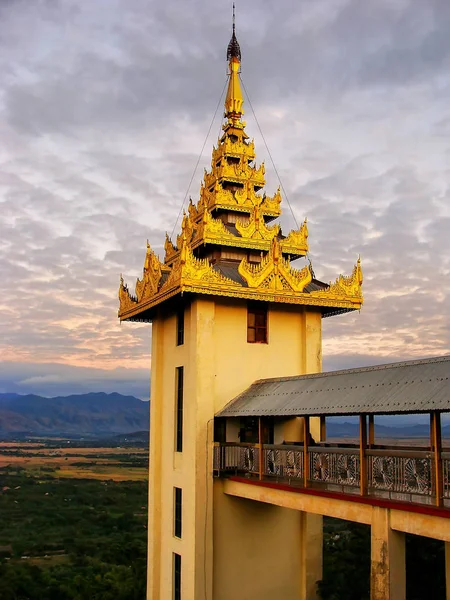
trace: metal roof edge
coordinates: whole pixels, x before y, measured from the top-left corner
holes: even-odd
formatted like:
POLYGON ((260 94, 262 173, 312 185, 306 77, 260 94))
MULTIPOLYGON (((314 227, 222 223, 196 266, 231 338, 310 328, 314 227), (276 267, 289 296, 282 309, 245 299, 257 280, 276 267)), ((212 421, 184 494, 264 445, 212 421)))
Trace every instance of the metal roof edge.
POLYGON ((241 392, 224 405, 220 410, 215 413, 215 417, 217 417, 227 410, 227 408, 234 404, 239 398, 247 393, 256 382, 254 382, 249 386, 247 387, 241 392))
MULTIPOLYGON (((331 371, 327 371, 323 372, 274 378, 267 378, 255 380, 247 389, 257 384, 277 382, 323 378, 339 375, 376 371, 394 368, 399 368, 403 367, 444 362, 450 362, 450 354, 446 355, 421 359, 417 359, 384 364, 331 371)), ((245 392, 242 392, 231 401, 232 402, 245 392)))

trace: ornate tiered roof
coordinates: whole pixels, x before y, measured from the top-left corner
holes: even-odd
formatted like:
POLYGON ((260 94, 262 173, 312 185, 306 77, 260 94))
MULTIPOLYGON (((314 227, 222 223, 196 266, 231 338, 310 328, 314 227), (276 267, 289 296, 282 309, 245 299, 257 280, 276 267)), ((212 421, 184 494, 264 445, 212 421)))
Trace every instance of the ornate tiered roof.
POLYGON ((298 229, 284 236, 279 225, 270 222, 281 215, 281 194, 279 188, 271 198, 261 191, 265 184, 265 167, 256 165, 254 141, 249 141, 242 118, 244 101, 240 83, 241 54, 233 23, 233 34, 227 50, 229 65, 229 78, 225 106, 223 133, 213 149, 210 171, 205 171, 198 202, 194 204, 191 200, 182 221, 181 231, 174 242, 166 235, 164 260, 160 260, 148 243, 142 278, 137 280, 134 295, 121 278, 119 290, 119 316, 121 320, 146 320, 152 318, 153 308, 170 298, 183 293, 204 294, 319 307, 324 316, 359 309, 362 304, 362 272, 359 258, 350 276, 339 276, 333 284, 327 284, 316 280, 310 263, 297 270, 291 262, 308 254, 308 231, 306 219, 298 229))

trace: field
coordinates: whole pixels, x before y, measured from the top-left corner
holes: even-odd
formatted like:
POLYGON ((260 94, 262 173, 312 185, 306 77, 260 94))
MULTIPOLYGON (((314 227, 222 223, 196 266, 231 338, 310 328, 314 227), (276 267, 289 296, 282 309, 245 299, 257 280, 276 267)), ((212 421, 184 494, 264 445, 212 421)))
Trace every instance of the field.
MULTIPOLYGON (((85 443, 54 440, 0 444, 0 600, 145 600, 147 525, 147 474, 148 454, 146 445, 118 445, 113 443, 85 443)), ((370 556, 370 527, 325 517, 324 522, 324 577, 319 587, 322 600, 369 600, 370 556)), ((444 549, 443 543, 407 535, 406 551, 408 580, 407 600, 445 600, 444 549)))
POLYGON ((0 468, 19 466, 36 475, 44 472, 56 477, 106 480, 111 479, 115 481, 143 480, 147 479, 148 463, 148 451, 141 447, 76 447, 78 443, 70 442, 70 447, 64 441, 59 448, 52 439, 51 445, 33 442, 13 444, 9 442, 0 443, 0 468))
POLYGON ((0 444, 0 600, 83 600, 87 598, 97 600, 145 600, 147 519, 147 484, 148 452, 144 445, 117 445, 113 442, 94 445, 55 439, 0 444))

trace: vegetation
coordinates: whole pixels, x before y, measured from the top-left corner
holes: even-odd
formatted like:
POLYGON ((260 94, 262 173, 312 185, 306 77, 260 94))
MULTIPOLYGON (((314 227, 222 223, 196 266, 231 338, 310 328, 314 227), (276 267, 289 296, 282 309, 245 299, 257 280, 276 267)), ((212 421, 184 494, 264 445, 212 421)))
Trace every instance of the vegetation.
MULTIPOLYGON (((80 441, 67 445, 67 440, 0 445, 0 600, 144 600, 146 583, 147 507, 147 480, 148 457, 145 442, 140 446, 104 442, 105 446, 80 441)), ((319 589, 322 600, 370 600, 370 527, 326 517, 324 523, 324 570, 319 589)), ((406 541, 407 583, 407 600, 445 600, 444 543, 434 540, 407 535, 406 541)))
MULTIPOLYGON (((58 477, 62 470, 48 465, 24 469, 15 463, 0 470, 0 599, 6 600, 144 600, 146 583, 147 497, 147 484, 145 480, 129 481, 133 476, 133 469, 143 469, 141 460, 130 458, 122 448, 119 453, 109 455, 112 463, 109 467, 119 481, 74 478, 73 474, 77 468, 72 464, 73 471, 71 479, 58 477)), ((87 466, 82 462, 81 474, 87 466)), ((80 461, 80 455, 73 460, 80 461)))
MULTIPOLYGON (((370 526, 334 519, 324 518, 324 554, 323 579, 319 584, 320 597, 324 600, 370 600, 370 526)), ((434 600, 445 600, 445 594, 444 543, 437 540, 406 534, 406 551, 407 587, 406 600, 423 600, 427 598, 434 600)))
POLYGON ((323 579, 319 584, 320 597, 324 600, 369 600, 370 596, 370 528, 365 525, 324 517, 324 550, 323 579))

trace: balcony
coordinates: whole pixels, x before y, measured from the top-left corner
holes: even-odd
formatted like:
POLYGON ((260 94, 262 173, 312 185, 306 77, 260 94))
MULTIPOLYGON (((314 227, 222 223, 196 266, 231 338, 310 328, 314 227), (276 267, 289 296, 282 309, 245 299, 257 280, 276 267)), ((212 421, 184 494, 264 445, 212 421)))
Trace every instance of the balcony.
POLYGON ((441 452, 437 461, 434 452, 421 449, 379 446, 362 450, 360 446, 320 444, 305 448, 301 445, 283 445, 231 443, 222 443, 214 445, 214 475, 218 477, 238 477, 263 483, 276 483, 299 491, 306 489, 376 499, 382 499, 450 509, 450 452, 441 452))

